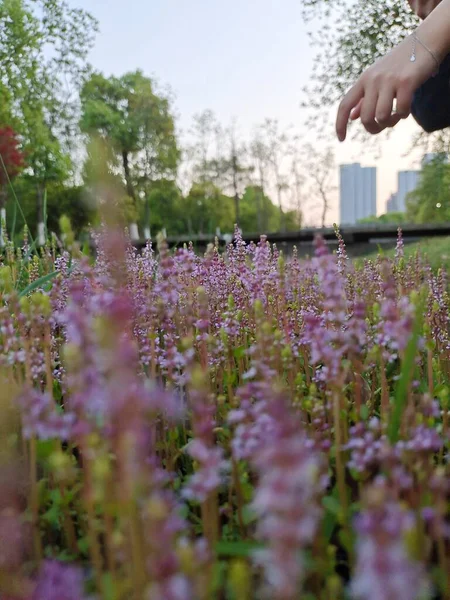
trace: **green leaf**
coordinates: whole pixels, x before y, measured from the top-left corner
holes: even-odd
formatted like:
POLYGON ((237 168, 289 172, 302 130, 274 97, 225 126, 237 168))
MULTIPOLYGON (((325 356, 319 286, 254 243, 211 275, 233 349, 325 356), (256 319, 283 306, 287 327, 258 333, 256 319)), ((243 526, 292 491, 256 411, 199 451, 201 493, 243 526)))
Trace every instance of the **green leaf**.
POLYGON ((35 290, 42 287, 47 283, 51 281, 58 275, 59 271, 54 271, 41 277, 30 284, 23 290, 19 293, 19 297, 23 297, 29 294, 35 290))
POLYGON ((233 542, 229 541, 221 541, 216 544, 216 555, 223 557, 247 557, 257 550, 261 549, 263 545, 259 543, 250 541, 237 541, 233 542))
POLYGON ((396 388, 395 395, 388 430, 388 437, 391 444, 395 443, 399 437, 399 432, 403 413, 407 403, 408 395, 408 388, 414 372, 415 357, 417 353, 419 340, 423 327, 426 299, 425 295, 422 293, 416 305, 415 318, 412 334, 407 345, 403 362, 402 363, 400 375, 396 388))
POLYGON ((365 404, 364 403, 361 407, 360 412, 360 416, 363 421, 367 421, 369 417, 369 409, 367 405, 365 404))
POLYGON ((349 555, 352 553, 353 545, 353 540, 352 536, 350 532, 344 529, 341 529, 338 534, 339 540, 343 547, 347 552, 349 555))
POLYGON ((105 600, 115 600, 116 596, 116 591, 114 587, 114 583, 112 577, 110 573, 105 573, 103 576, 102 595, 105 600))
POLYGON ((78 540, 78 547, 81 553, 85 555, 87 555, 89 551, 89 541, 87 537, 83 537, 78 540))
POLYGON ((45 521, 53 527, 58 527, 60 523, 61 513, 60 508, 57 504, 53 504, 42 516, 43 520, 45 521))
POLYGON ((337 516, 339 513, 341 509, 338 499, 332 496, 327 496, 322 499, 322 503, 325 508, 326 508, 327 512, 337 516))
POLYGON ((246 349, 244 346, 240 346, 233 349, 233 355, 236 359, 240 359, 245 357, 246 353, 246 349))
POLYGON ((49 457, 55 450, 55 440, 38 440, 36 445, 37 447, 37 456, 38 460, 43 461, 49 458, 49 457))
POLYGON ((250 505, 245 505, 242 510, 243 519, 244 525, 248 525, 256 521, 257 520, 257 516, 255 512, 250 505))
POLYGON ((216 595, 213 597, 218 597, 218 593, 225 583, 225 579, 227 568, 227 563, 224 561, 221 561, 214 563, 213 571, 212 586, 212 592, 216 595))
POLYGON ((327 511, 323 519, 322 524, 322 530, 325 543, 329 543, 330 540, 337 523, 337 519, 336 515, 328 511, 327 511))

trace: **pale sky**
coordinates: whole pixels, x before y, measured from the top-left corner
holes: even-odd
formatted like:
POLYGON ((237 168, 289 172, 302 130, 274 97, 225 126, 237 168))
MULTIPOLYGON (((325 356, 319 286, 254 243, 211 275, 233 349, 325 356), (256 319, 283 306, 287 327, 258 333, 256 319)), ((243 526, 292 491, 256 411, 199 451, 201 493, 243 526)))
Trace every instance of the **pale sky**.
MULTIPOLYGON (((300 107, 303 86, 308 83, 315 53, 309 46, 306 27, 301 18, 301 0, 71 0, 72 5, 87 9, 99 20, 100 30, 90 60, 93 66, 108 75, 119 75, 138 68, 171 88, 174 94, 179 128, 185 131, 189 129, 194 114, 211 108, 225 126, 235 117, 242 132, 248 132, 267 117, 278 119, 282 125, 293 125, 296 130, 307 137, 304 114, 300 107)), ((360 145, 353 142, 334 143, 337 163, 360 162, 365 166, 378 166, 378 213, 384 212, 385 203, 390 193, 396 190, 396 174, 398 170, 417 167, 418 156, 401 157, 409 146, 409 139, 417 127, 411 120, 399 124, 389 141, 383 142, 381 159, 377 160, 360 145)), ((328 220, 337 220, 337 195, 328 220)))

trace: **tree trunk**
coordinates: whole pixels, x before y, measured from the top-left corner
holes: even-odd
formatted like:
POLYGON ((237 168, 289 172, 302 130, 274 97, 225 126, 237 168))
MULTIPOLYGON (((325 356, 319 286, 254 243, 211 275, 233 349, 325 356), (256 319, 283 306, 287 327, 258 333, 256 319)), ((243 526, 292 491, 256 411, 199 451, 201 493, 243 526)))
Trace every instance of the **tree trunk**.
POLYGON ((277 183, 277 194, 279 207, 280 215, 280 230, 281 232, 285 232, 286 226, 285 220, 285 216, 283 211, 282 202, 281 185, 277 183))
MULTIPOLYGON (((122 150, 122 155, 123 165, 127 191, 128 196, 133 200, 134 209, 136 210, 136 197, 134 188, 132 183, 129 162, 129 154, 126 150, 122 150)), ((129 224, 129 230, 130 236, 133 241, 137 241, 139 238, 139 234, 137 222, 133 222, 129 224)))
POLYGON ((235 212, 235 223, 239 228, 240 222, 240 213, 239 198, 238 194, 235 194, 234 196, 235 212))
POLYGON ((151 236, 150 215, 150 203, 148 197, 147 197, 145 201, 145 218, 144 223, 145 221, 144 230, 144 239, 147 240, 151 240, 151 236))
POLYGON ((261 164, 259 169, 260 181, 260 190, 258 190, 257 211, 257 221, 258 233, 268 233, 267 231, 263 231, 267 226, 265 217, 263 220, 264 195, 264 178, 262 169, 261 164))
POLYGON ((278 163, 274 158, 273 163, 275 177, 275 181, 277 190, 277 197, 279 206, 280 218, 280 231, 283 232, 285 231, 285 218, 282 205, 282 186, 278 163))
POLYGON ((5 187, 1 186, 0 189, 0 247, 5 247, 5 241, 3 233, 3 223, 6 227, 6 210, 7 192, 5 187))
POLYGON ((129 227, 129 231, 130 237, 132 241, 138 241, 139 239, 139 231, 137 223, 130 223, 129 227))
POLYGON ((136 201, 135 191, 132 183, 129 162, 129 153, 123 149, 122 155, 124 174, 126 182, 127 193, 129 197, 136 201))
POLYGON ((43 201, 45 189, 45 183, 38 183, 37 188, 37 242, 39 246, 43 246, 46 240, 45 237, 45 233, 44 210, 43 201))
POLYGON ((320 190, 323 202, 322 216, 321 220, 321 224, 322 228, 325 228, 326 215, 328 210, 328 199, 324 191, 320 190))
POLYGON ((257 230, 259 234, 265 233, 269 233, 267 232, 263 232, 262 229, 262 210, 261 210, 263 198, 263 193, 261 188, 256 190, 256 199, 257 221, 257 230))
POLYGON ((240 222, 240 208, 239 203, 240 201, 239 196, 237 176, 238 173, 237 158, 234 153, 232 157, 233 181, 234 198, 235 210, 235 223, 239 228, 240 222))

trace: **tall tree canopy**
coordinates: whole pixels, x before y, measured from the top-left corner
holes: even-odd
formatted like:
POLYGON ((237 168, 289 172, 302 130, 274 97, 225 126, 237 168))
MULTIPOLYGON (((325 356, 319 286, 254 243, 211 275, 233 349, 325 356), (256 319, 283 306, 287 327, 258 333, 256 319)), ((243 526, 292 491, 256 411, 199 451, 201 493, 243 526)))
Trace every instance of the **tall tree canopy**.
POLYGON ((419 184, 414 191, 407 195, 407 217, 410 222, 421 223, 441 223, 450 221, 450 166, 448 162, 448 157, 444 154, 438 154, 433 160, 423 166, 419 184))
POLYGON ((66 138, 75 132, 79 86, 88 71, 87 56, 92 46, 97 28, 96 20, 84 10, 70 7, 66 0, 0 0, 0 62, 2 66, 0 81, 0 99, 4 100, 0 112, 0 118, 4 121, 9 118, 13 123, 3 123, 15 126, 23 137, 32 131, 33 122, 37 122, 37 128, 43 123, 59 138, 66 138))
POLYGON ((70 174, 71 162, 69 152, 77 132, 79 97, 79 85, 88 71, 87 56, 93 42, 97 24, 90 14, 81 9, 73 8, 64 0, 0 0, 0 63, 2 67, 0 75, 0 126, 12 126, 19 134, 27 160, 26 174, 37 195, 37 207, 40 237, 42 242, 43 222, 42 200, 48 183, 58 180, 63 182, 70 174))
POLYGON ((135 201, 139 189, 146 193, 153 182, 162 178, 170 179, 175 177, 180 155, 176 140, 174 119, 171 113, 171 103, 169 98, 156 92, 152 80, 145 77, 140 70, 118 77, 107 78, 99 73, 94 73, 84 85, 81 93, 82 113, 80 124, 82 131, 92 136, 97 135, 110 143, 118 161, 121 165, 128 195, 135 201))

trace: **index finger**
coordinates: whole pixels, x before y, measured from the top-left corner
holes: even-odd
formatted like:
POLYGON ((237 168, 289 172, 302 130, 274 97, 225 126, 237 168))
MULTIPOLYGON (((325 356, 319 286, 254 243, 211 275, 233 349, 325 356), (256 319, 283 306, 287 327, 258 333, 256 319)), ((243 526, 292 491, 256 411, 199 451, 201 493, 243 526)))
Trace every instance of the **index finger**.
POLYGON ((338 111, 336 122, 336 131, 339 141, 344 141, 346 137, 347 127, 351 112, 359 103, 364 96, 364 87, 360 84, 356 84, 344 97, 340 104, 338 111))

